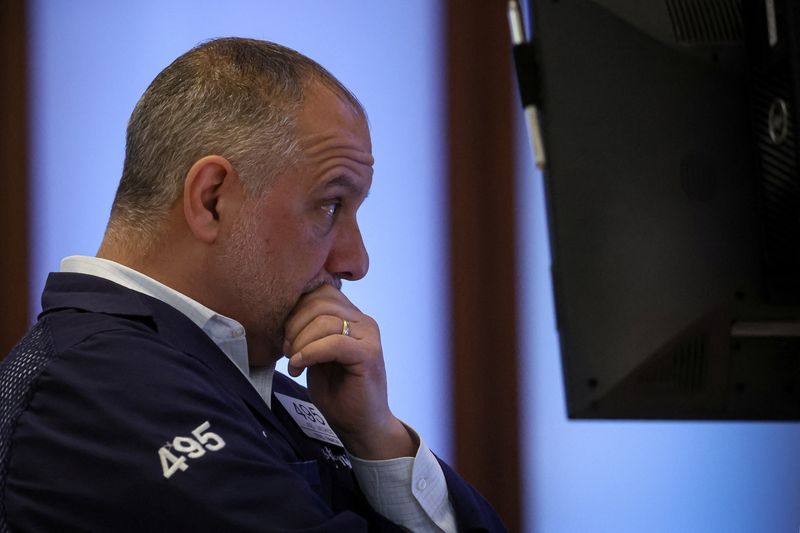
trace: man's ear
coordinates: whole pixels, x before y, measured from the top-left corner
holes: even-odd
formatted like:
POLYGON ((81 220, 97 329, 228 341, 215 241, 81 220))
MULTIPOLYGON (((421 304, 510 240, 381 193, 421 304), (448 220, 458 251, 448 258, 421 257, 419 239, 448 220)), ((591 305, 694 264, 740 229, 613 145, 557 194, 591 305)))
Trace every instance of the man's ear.
POLYGON ((183 200, 183 210, 186 222, 193 235, 199 240, 209 244, 215 241, 218 235, 220 225, 218 208, 223 195, 235 194, 239 186, 238 177, 229 161, 221 156, 213 155, 203 157, 194 163, 187 174, 184 185, 183 200))

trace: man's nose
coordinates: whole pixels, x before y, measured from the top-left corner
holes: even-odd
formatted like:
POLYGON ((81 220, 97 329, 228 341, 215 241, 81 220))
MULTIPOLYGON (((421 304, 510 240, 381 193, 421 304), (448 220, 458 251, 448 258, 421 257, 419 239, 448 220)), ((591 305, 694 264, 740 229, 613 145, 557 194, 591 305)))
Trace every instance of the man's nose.
POLYGON ((334 244, 329 255, 326 265, 327 272, 345 280, 354 281, 362 278, 367 274, 369 266, 369 258, 359 227, 354 221, 351 227, 338 233, 334 244))

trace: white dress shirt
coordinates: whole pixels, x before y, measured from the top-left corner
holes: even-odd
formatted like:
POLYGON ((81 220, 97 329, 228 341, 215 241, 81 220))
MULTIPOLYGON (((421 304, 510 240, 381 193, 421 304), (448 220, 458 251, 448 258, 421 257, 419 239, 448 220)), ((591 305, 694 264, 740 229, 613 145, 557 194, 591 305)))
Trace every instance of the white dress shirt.
MULTIPOLYGON (((416 456, 379 461, 368 461, 350 455, 354 473, 366 497, 375 510, 390 520, 415 532, 436 531, 456 532, 455 515, 448 496, 448 492, 442 469, 430 450, 420 436, 420 444, 416 456)), ((61 272, 88 274, 103 278, 167 303, 185 315, 203 330, 249 381, 271 410, 272 382, 275 370, 274 365, 265 367, 249 367, 245 328, 237 321, 219 314, 181 293, 137 271, 116 262, 90 256, 70 256, 61 261, 61 272)))

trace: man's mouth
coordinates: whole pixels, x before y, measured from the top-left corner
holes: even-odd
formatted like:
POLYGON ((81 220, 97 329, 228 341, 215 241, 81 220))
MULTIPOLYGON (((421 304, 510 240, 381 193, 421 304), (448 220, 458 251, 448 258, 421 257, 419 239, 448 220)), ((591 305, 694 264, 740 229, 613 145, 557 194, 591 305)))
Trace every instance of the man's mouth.
POLYGON ((323 285, 329 285, 335 288, 340 291, 342 287, 342 282, 341 278, 335 277, 330 278, 322 280, 316 280, 308 284, 302 291, 302 295, 312 292, 318 288, 323 285))

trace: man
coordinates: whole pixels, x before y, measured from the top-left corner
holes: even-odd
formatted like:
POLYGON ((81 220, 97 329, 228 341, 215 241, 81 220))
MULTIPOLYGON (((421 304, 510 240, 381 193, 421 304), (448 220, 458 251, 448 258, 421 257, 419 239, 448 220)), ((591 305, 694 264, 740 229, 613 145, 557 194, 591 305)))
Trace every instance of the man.
POLYGON ((503 530, 491 507, 446 465, 437 460, 416 433, 396 418, 388 407, 384 366, 378 327, 340 292, 341 280, 358 280, 367 273, 368 259, 355 217, 372 181, 371 144, 364 111, 354 96, 324 69, 306 57, 274 44, 246 39, 218 39, 189 50, 158 75, 137 104, 128 126, 125 166, 98 257, 68 257, 46 283, 41 318, 0 367, 3 415, 0 419, 1 530, 82 531, 220 531, 503 530), (274 370, 275 361, 285 353, 293 376, 307 370, 308 392, 274 370))

